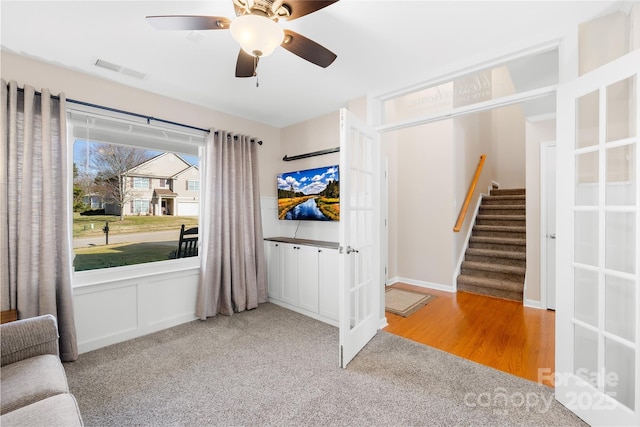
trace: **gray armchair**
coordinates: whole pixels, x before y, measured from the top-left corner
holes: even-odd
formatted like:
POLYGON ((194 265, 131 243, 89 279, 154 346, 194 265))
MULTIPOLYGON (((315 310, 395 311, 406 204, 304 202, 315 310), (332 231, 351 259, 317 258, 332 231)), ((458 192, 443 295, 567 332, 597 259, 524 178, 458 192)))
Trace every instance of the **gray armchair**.
POLYGON ((83 426, 76 400, 69 392, 65 370, 59 358, 58 349, 58 332, 56 319, 51 314, 0 325, 1 340, 0 411, 0 424, 10 426, 49 426, 54 425, 83 426))

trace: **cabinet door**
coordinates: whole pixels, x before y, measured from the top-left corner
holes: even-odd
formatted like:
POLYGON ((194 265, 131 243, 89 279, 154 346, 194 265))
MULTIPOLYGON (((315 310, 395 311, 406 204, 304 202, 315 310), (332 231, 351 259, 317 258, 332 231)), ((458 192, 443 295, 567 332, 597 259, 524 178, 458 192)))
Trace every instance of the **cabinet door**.
POLYGON ((295 306, 298 306, 298 253, 300 246, 286 243, 280 243, 280 260, 281 266, 280 270, 282 287, 281 300, 295 306))
POLYGON ((280 243, 271 241, 265 241, 265 254, 268 276, 268 294, 269 298, 280 300, 282 299, 282 286, 280 276, 280 271, 281 267, 280 260, 280 243))
POLYGON ((298 273, 298 306, 314 313, 318 313, 318 247, 296 245, 297 249, 298 273))
POLYGON ((319 294, 319 314, 330 319, 337 321, 339 320, 339 279, 338 268, 339 266, 338 249, 332 249, 320 248, 318 254, 319 284, 318 282, 319 294))

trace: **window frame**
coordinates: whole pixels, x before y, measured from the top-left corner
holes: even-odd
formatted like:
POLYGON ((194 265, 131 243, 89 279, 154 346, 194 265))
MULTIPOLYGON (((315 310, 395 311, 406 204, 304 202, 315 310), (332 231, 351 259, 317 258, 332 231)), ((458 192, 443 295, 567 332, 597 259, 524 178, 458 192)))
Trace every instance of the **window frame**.
POLYGON ((197 180, 187 180, 187 186, 186 190, 189 191, 199 191, 200 189, 199 182, 201 181, 197 180), (193 183, 195 188, 191 188, 191 184, 193 183))
POLYGON ((134 189, 147 189, 151 188, 150 185, 150 178, 146 177, 137 176, 133 176, 132 179, 133 180, 132 187, 134 189), (140 186, 138 185, 143 185, 141 184, 144 183, 144 186, 140 186))
MULTIPOLYGON (((67 212, 69 228, 68 243, 72 256, 70 260, 72 275, 72 288, 79 289, 89 286, 102 285, 107 286, 111 283, 168 273, 200 269, 200 255, 186 258, 164 260, 139 264, 82 271, 73 271, 73 210, 72 206, 74 153, 73 146, 77 139, 81 139, 135 146, 161 152, 172 152, 179 155, 196 156, 199 160, 198 168, 200 181, 204 176, 206 164, 204 158, 206 139, 206 133, 198 130, 187 129, 181 126, 162 123, 156 124, 127 114, 103 110, 98 108, 81 105, 67 105, 67 157, 68 161, 67 188, 69 200, 67 204, 67 212), (160 131, 169 131, 175 135, 183 135, 184 141, 171 141, 158 139, 157 146, 151 142, 141 143, 104 141, 82 136, 74 135, 74 129, 83 125, 76 119, 71 119, 70 115, 83 116, 96 116, 121 123, 127 123, 160 131)), ((199 224, 203 217, 205 200, 203 191, 200 186, 199 195, 199 224)), ((168 179, 164 180, 169 186, 168 179)), ((202 241, 201 235, 198 241, 202 241)))

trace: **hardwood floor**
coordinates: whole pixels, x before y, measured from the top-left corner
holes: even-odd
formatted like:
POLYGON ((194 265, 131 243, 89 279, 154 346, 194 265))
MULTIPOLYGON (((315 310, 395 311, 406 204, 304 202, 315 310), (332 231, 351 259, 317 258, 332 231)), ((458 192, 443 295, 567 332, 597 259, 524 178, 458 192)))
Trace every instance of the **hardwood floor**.
POLYGON ((394 287, 437 295, 437 298, 407 318, 386 312, 388 326, 383 330, 416 341, 505 372, 553 387, 553 372, 555 372, 555 312, 525 307, 517 302, 463 292, 453 293, 443 292, 405 284, 395 284, 394 287), (544 369, 543 375, 539 375, 539 369, 544 369))

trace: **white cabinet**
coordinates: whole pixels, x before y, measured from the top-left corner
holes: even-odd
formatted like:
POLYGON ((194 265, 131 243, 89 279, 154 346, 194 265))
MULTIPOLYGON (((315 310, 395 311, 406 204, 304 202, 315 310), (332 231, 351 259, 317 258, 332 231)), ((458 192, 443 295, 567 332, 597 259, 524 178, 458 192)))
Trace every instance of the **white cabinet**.
POLYGON ((337 321, 339 320, 339 278, 338 267, 339 261, 337 249, 325 248, 319 248, 318 257, 318 268, 319 274, 318 278, 319 314, 330 319, 337 321))
POLYGON ((268 294, 269 298, 278 299, 282 299, 282 284, 280 276, 280 247, 281 243, 272 241, 264 241, 265 255, 265 261, 267 266, 268 294))
POLYGON ((338 249, 328 248, 311 244, 306 240, 304 244, 295 242, 294 239, 285 239, 289 242, 265 240, 265 254, 268 271, 268 294, 271 302, 331 324, 337 325, 338 317, 338 249))

